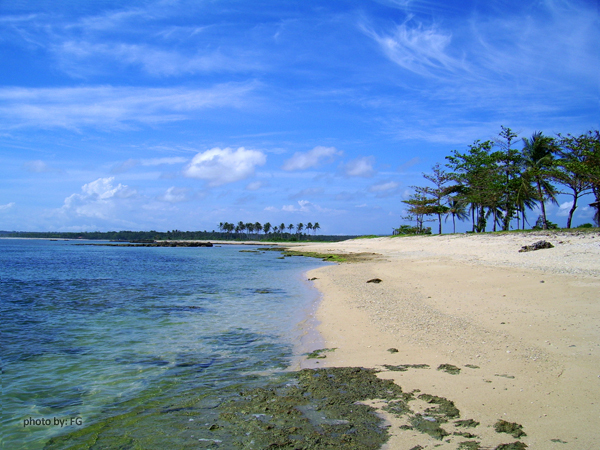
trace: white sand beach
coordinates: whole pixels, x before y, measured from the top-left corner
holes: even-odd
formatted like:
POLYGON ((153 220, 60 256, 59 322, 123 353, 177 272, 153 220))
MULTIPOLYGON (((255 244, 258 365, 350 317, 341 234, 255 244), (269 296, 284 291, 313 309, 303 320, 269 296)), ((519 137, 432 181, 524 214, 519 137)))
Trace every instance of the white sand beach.
MULTIPOLYGON (((317 311, 318 328, 326 348, 336 348, 323 359, 306 359, 301 367, 358 366, 381 369, 380 378, 393 379, 406 393, 414 390, 452 400, 460 412, 460 419, 474 419, 481 424, 465 431, 478 435, 472 439, 451 435, 458 429, 451 423, 441 425, 451 434, 441 441, 414 430, 400 428, 407 420, 386 413, 392 436, 385 448, 406 450, 417 448, 456 449, 461 441, 480 441, 481 448, 494 449, 498 444, 518 441, 513 436, 495 431, 493 426, 499 419, 520 424, 527 435, 518 439, 532 449, 600 449, 600 246, 600 233, 563 233, 545 232, 520 234, 450 235, 415 237, 360 239, 336 243, 298 244, 295 250, 342 254, 365 254, 365 261, 338 264, 313 270, 308 275, 324 296, 317 311), (551 241, 555 248, 522 253, 518 250, 539 240, 551 241), (391 371, 382 366, 414 365, 425 364, 430 368, 409 368, 405 371, 391 371), (444 363, 460 368, 460 374, 451 374, 437 368, 444 363), (380 283, 366 281, 379 277, 380 283)), ((421 401, 413 401, 410 407, 424 409, 431 406, 421 401)))

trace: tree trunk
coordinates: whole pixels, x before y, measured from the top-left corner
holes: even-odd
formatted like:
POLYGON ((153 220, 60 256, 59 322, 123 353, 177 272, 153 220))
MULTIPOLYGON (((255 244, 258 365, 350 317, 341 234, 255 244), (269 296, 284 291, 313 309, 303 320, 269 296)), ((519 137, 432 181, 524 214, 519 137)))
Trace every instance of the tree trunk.
POLYGON ((578 197, 579 196, 573 195, 573 204, 570 210, 568 215, 566 227, 567 229, 571 228, 572 218, 575 211, 577 207, 577 203, 578 197))
POLYGON ((543 225, 542 230, 547 230, 548 228, 546 216, 545 202, 544 201, 540 183, 538 180, 538 194, 540 198, 540 202, 542 214, 543 225))

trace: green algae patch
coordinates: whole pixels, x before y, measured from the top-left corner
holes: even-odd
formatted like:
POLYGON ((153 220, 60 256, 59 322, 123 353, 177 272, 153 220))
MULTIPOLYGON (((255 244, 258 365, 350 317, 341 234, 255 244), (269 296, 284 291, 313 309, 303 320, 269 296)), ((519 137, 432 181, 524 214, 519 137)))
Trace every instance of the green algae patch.
POLYGON ((522 425, 515 423, 508 422, 503 420, 499 420, 494 424, 494 428, 497 433, 506 433, 511 435, 516 438, 519 438, 527 435, 523 430, 522 425))
POLYGON ((427 394, 421 394, 417 398, 435 406, 426 409, 424 413, 435 418, 437 422, 446 423, 450 419, 460 418, 460 411, 456 407, 453 402, 445 398, 427 394))
POLYGON ((306 353, 307 359, 325 359, 326 357, 327 356, 323 353, 332 352, 336 350, 336 348, 325 348, 321 349, 317 349, 307 354, 306 353))
POLYGON ((430 367, 429 365, 425 364, 406 364, 402 365, 384 365, 384 366, 387 370, 394 371, 404 372, 411 368, 418 369, 429 369, 430 367))
POLYGON ((497 446, 494 450, 523 450, 527 448, 528 447, 525 443, 519 442, 517 442, 519 441, 507 444, 501 444, 497 446))
POLYGON ((303 449, 337 448, 352 450, 380 448, 388 439, 388 430, 383 425, 383 420, 375 414, 375 409, 359 402, 376 399, 392 399, 401 394, 401 388, 390 381, 377 378, 374 370, 358 368, 329 368, 325 369, 307 369, 291 374, 286 383, 270 388, 258 388, 240 393, 239 398, 230 400, 223 406, 221 416, 222 428, 233 435, 241 448, 263 449, 270 448, 303 449))
POLYGON ((340 263, 351 263, 372 260, 381 257, 381 255, 376 253, 370 253, 366 252, 360 253, 353 253, 343 254, 327 253, 313 252, 298 250, 293 250, 289 248, 268 248, 263 250, 281 251, 284 257, 300 256, 316 258, 320 259, 324 261, 340 263))
POLYGON ((480 367, 476 365, 468 364, 466 364, 465 367, 472 369, 479 369, 480 367))
POLYGON ((314 252, 307 252, 292 250, 286 250, 282 253, 284 257, 299 256, 309 257, 321 259, 321 260, 325 261, 342 263, 347 261, 346 255, 334 254, 329 254, 314 252))
POLYGON ((453 375, 457 375, 459 374, 461 370, 460 368, 450 364, 442 364, 436 369, 439 371, 444 371, 448 373, 453 375))
POLYGON ((480 423, 472 419, 468 419, 464 420, 458 420, 454 422, 455 427, 474 428, 480 425, 480 423))
POLYGON ((422 433, 427 434, 433 438, 441 441, 444 437, 451 435, 447 431, 443 429, 437 421, 433 418, 426 416, 416 415, 410 418, 410 422, 413 428, 414 429, 422 433))
POLYGON ((481 449, 480 444, 480 442, 472 441, 464 441, 460 443, 459 442, 458 450, 479 450, 481 449))

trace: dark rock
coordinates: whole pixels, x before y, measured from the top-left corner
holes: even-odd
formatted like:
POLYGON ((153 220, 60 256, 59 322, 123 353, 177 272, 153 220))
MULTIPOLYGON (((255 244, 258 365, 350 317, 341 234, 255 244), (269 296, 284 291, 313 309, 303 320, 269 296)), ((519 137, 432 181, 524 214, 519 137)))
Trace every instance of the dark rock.
POLYGON ((518 251, 521 252, 525 252, 538 250, 543 249, 547 249, 555 247, 549 242, 541 240, 536 242, 532 245, 524 246, 518 251))
POLYGON ((378 278, 374 278, 369 280, 368 279, 367 283, 378 283, 382 282, 382 280, 378 278))

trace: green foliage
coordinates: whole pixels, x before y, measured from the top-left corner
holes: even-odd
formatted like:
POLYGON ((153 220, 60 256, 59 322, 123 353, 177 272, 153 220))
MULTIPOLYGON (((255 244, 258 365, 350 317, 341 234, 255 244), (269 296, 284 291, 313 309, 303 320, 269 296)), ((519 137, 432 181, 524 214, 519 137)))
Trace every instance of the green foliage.
POLYGON ((394 235, 396 236, 417 235, 422 234, 426 234, 431 235, 431 227, 424 227, 420 228, 415 226, 405 225, 401 225, 400 228, 394 229, 394 235))
POLYGON ((540 215, 537 220, 535 225, 531 228, 534 230, 540 230, 545 229, 550 230, 554 230, 558 229, 558 225, 547 220, 545 222, 546 227, 544 229, 544 219, 542 215, 540 215))
POLYGON ((586 228, 592 228, 594 227, 593 224, 589 223, 586 223, 582 224, 575 228, 585 229, 586 228))

